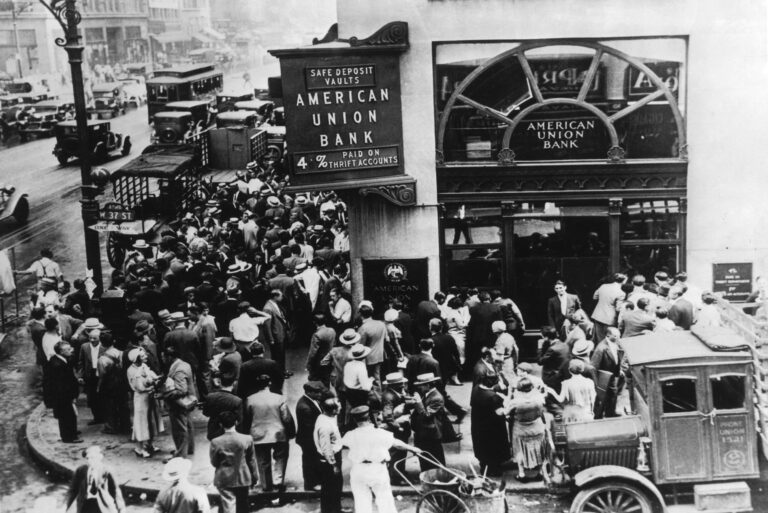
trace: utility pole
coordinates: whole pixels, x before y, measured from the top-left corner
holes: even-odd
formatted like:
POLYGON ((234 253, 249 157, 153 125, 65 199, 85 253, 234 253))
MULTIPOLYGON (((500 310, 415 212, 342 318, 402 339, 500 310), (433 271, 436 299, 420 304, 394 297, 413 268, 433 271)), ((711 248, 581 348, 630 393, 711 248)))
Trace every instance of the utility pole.
POLYGON ((84 47, 81 43, 77 28, 82 19, 81 15, 76 9, 76 0, 38 0, 46 9, 51 12, 64 31, 64 38, 55 38, 55 43, 67 52, 71 70, 78 139, 78 151, 81 173, 81 213, 83 221, 87 268, 92 272, 92 277, 97 287, 94 293, 97 297, 103 290, 99 233, 88 228, 98 220, 99 204, 97 200, 98 188, 94 183, 91 168, 91 147, 89 143, 86 104, 82 68, 82 59, 84 47))
POLYGON ((17 25, 17 15, 16 10, 15 3, 11 0, 11 6, 12 20, 14 39, 14 43, 16 51, 16 57, 17 69, 19 76, 19 78, 23 78, 22 64, 22 60, 20 44, 17 25))

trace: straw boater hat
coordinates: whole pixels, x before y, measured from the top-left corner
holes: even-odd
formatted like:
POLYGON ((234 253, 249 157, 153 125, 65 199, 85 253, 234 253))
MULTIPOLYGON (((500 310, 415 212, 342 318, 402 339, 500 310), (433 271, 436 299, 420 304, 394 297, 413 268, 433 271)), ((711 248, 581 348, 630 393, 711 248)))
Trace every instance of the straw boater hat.
POLYGON ((426 373, 417 375, 416 379, 413 385, 416 386, 427 384, 440 380, 440 378, 435 376, 434 373, 426 373))
POLYGON ((186 316, 181 312, 172 312, 168 318, 168 322, 173 323, 177 323, 185 321, 189 318, 186 316))
POLYGON ((505 332, 507 328, 505 322, 503 321, 498 320, 493 322, 491 326, 493 334, 494 333, 496 333, 505 332))
POLYGON ((258 163, 255 161, 251 161, 246 164, 246 169, 248 170, 257 169, 258 167, 258 163))
POLYGON ((308 199, 304 196, 297 196, 295 199, 295 204, 299 206, 303 206, 307 204, 308 203, 308 199))
POLYGON ((571 352, 573 356, 580 357, 584 357, 588 356, 592 348, 592 344, 588 340, 584 339, 579 339, 574 342, 571 352))
POLYGON ((85 330, 102 329, 104 328, 104 324, 101 323, 98 319, 94 317, 87 318, 83 323, 83 327, 85 330))
POLYGON ((296 264, 294 268, 297 273, 301 272, 307 269, 308 265, 306 262, 300 262, 296 264))
POLYGON ((173 482, 186 477, 189 473, 192 464, 191 460, 179 457, 175 457, 168 461, 165 466, 161 477, 166 481, 173 482))
POLYGON ((280 202, 278 197, 274 196, 269 196, 267 200, 268 205, 272 207, 276 207, 279 206, 280 202))
POLYGON ((339 341, 342 345, 349 346, 353 346, 361 340, 361 336, 354 330, 350 328, 345 330, 339 337, 339 341))
POLYGON ((366 358, 371 352, 371 348, 364 346, 358 343, 351 347, 350 354, 351 358, 355 360, 362 360, 366 358))
POLYGON ((132 246, 135 249, 147 249, 151 247, 144 239, 137 239, 132 246))
POLYGON ((385 376, 385 380, 383 381, 383 385, 393 385, 398 384, 407 383, 408 381, 401 372, 393 372, 395 373, 390 373, 385 376))

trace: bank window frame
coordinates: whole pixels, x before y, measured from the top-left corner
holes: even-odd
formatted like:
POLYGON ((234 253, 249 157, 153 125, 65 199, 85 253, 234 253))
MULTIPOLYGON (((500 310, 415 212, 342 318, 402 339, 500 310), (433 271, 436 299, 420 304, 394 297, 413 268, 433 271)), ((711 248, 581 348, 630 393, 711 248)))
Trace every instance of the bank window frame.
MULTIPOLYGON (((447 159, 446 137, 450 120, 455 111, 473 109, 477 115, 497 124, 495 130, 505 127, 500 148, 496 153, 496 165, 512 166, 520 162, 546 161, 541 159, 515 161, 516 156, 511 146, 512 135, 520 123, 531 113, 560 105, 576 107, 588 112, 601 122, 607 133, 609 145, 604 156, 611 162, 620 163, 625 161, 626 150, 622 146, 615 124, 626 120, 630 114, 656 102, 666 101, 672 112, 676 129, 677 140, 671 157, 653 157, 658 160, 675 161, 687 161, 687 144, 685 120, 675 96, 660 77, 640 59, 606 44, 626 39, 680 39, 687 47, 688 41, 684 36, 654 37, 507 41, 512 47, 482 62, 458 84, 440 111, 438 101, 439 83, 432 84, 435 91, 436 140, 436 160, 438 165, 475 163, 479 165, 493 165, 493 142, 481 140, 476 141, 490 144, 468 146, 463 150, 450 148, 451 152, 457 151, 474 152, 476 156, 463 159, 447 159), (592 59, 582 85, 575 98, 562 96, 545 97, 536 80, 526 53, 549 47, 570 46, 593 49, 592 59), (606 55, 626 62, 632 68, 645 74, 655 89, 614 112, 608 113, 589 102, 589 93, 598 74, 601 61, 606 55), (472 83, 493 66, 514 58, 518 60, 527 82, 531 94, 516 107, 502 111, 481 103, 464 94, 472 83)), ((445 41, 433 43, 433 61, 437 69, 436 50, 438 46, 459 43, 445 41)), ((681 76, 687 67, 687 59, 681 63, 681 76)), ((590 158, 578 159, 569 160, 595 160, 590 158)), ((466 44, 479 43, 467 40, 466 44)))

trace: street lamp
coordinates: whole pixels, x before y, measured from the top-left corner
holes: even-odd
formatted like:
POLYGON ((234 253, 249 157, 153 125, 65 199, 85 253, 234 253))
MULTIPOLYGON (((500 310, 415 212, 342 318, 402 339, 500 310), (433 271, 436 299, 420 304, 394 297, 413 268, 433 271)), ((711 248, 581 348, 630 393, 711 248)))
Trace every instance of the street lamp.
POLYGON ((71 70, 78 140, 78 152, 81 174, 81 212, 83 220, 87 268, 92 271, 92 277, 97 287, 95 291, 97 296, 103 289, 99 233, 88 228, 98 220, 99 205, 96 199, 99 189, 93 182, 90 161, 90 145, 88 140, 87 115, 82 69, 82 59, 84 47, 81 43, 77 28, 82 19, 80 14, 76 9, 76 0, 38 0, 52 14, 64 31, 64 37, 55 38, 55 43, 66 50, 71 70))

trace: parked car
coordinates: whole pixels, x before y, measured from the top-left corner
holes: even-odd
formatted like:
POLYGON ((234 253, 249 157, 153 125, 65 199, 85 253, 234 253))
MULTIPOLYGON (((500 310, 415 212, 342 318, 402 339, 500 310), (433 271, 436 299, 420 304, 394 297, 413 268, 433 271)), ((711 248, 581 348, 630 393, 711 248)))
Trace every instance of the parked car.
POLYGON ((201 125, 196 124, 190 112, 182 111, 163 111, 155 114, 154 123, 154 130, 151 139, 151 144, 161 144, 165 145, 182 143, 186 137, 191 133, 199 132, 201 125))
POLYGON ((255 100, 243 101, 239 101, 234 104, 236 110, 245 110, 254 112, 258 114, 260 118, 260 123, 269 120, 275 107, 274 102, 266 100, 253 99, 255 100))
POLYGON ((259 118, 258 114, 252 111, 240 110, 219 113, 216 118, 216 128, 222 128, 241 127, 255 128, 259 126, 259 118))
POLYGON ((190 101, 180 101, 167 103, 163 108, 163 111, 188 112, 191 116, 195 125, 201 129, 203 129, 211 125, 213 118, 211 111, 211 106, 209 102, 205 101, 198 101, 192 100, 190 101))
POLYGON ((49 100, 45 100, 31 106, 28 110, 28 114, 22 122, 20 122, 18 130, 22 141, 26 141, 31 136, 52 136, 56 123, 68 119, 73 119, 75 107, 71 101, 49 100))
POLYGON ((112 117, 125 113, 126 99, 123 83, 119 82, 110 82, 106 83, 94 85, 92 89, 93 95, 93 107, 88 110, 89 115, 101 118, 105 116, 112 117))
POLYGON ((237 109, 236 103, 246 101, 253 100, 254 97, 252 92, 229 92, 227 93, 218 94, 216 98, 216 112, 220 113, 237 109))
POLYGON ((5 141, 14 135, 18 133, 19 123, 24 121, 29 116, 28 111, 31 106, 23 103, 22 99, 18 95, 12 94, 8 94, 0 97, 0 140, 5 141))
MULTIPOLYGON (((91 149, 91 155, 94 162, 105 162, 113 151, 118 151, 124 156, 130 152, 131 146, 130 136, 124 136, 111 131, 111 124, 107 121, 87 120, 88 140, 91 149)), ((70 157, 77 157, 79 152, 78 148, 79 140, 75 119, 57 123, 55 128, 56 142, 53 152, 61 165, 65 166, 70 157)))
POLYGON ((118 79, 123 85, 125 96, 126 105, 128 106, 132 105, 137 108, 147 103, 146 90, 146 85, 143 77, 137 76, 126 76, 118 79))
POLYGON ((12 186, 0 186, 0 223, 12 217, 17 224, 22 224, 26 222, 29 216, 30 210, 27 193, 23 193, 12 186))

